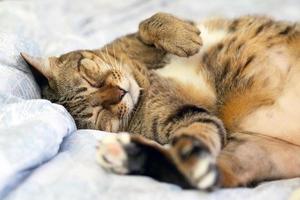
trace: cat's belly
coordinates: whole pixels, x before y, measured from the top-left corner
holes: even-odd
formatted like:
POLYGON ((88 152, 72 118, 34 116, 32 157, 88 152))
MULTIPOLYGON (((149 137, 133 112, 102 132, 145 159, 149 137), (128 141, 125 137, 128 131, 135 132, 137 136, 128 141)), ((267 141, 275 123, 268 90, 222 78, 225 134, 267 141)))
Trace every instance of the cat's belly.
POLYGON ((155 71, 159 74, 159 75, 167 78, 171 78, 175 80, 181 84, 182 85, 187 85, 188 87, 192 87, 200 92, 205 93, 208 95, 214 96, 213 92, 211 90, 206 82, 206 80, 204 76, 201 72, 200 60, 201 58, 201 53, 197 53, 197 54, 188 58, 184 58, 176 56, 171 55, 170 62, 169 64, 162 68, 155 71))
MULTIPOLYGON (((284 54, 278 54, 278 50, 281 50, 281 47, 268 51, 265 57, 270 57, 270 61, 267 61, 266 70, 260 71, 267 76, 274 76, 274 74, 270 68, 271 67, 279 71, 281 75, 288 73, 292 75, 287 81, 283 91, 280 96, 272 106, 267 106, 261 107, 254 111, 243 119, 238 127, 244 131, 254 132, 272 137, 278 138, 292 143, 300 145, 300 70, 297 70, 288 72, 291 63, 287 61, 288 55, 284 54)), ((216 99, 215 93, 206 81, 206 77, 201 72, 200 60, 202 55, 208 48, 217 43, 226 37, 226 33, 221 31, 210 31, 203 26, 199 25, 203 42, 203 46, 200 52, 195 55, 188 58, 183 58, 175 56, 171 56, 171 62, 163 68, 156 70, 158 74, 164 77, 175 79, 182 84, 192 87, 200 93, 204 94, 210 98, 208 99, 216 99)), ((280 84, 275 77, 273 79, 275 85, 280 84)), ((300 67, 299 61, 297 67, 300 67)))
POLYGON ((291 72, 292 76, 286 84, 282 93, 272 106, 264 106, 259 108, 243 119, 239 127, 243 130, 257 133, 281 139, 295 144, 300 145, 300 71, 298 70, 295 72, 291 72))
POLYGON ((181 84, 186 86, 186 88, 192 88, 198 92, 206 95, 208 99, 214 100, 216 97, 214 92, 207 83, 205 75, 201 72, 201 68, 200 64, 201 62, 201 58, 204 52, 212 46, 216 44, 226 37, 227 33, 222 30, 212 30, 208 29, 205 25, 201 23, 197 25, 201 32, 201 36, 203 43, 203 45, 198 53, 193 56, 187 58, 183 57, 179 57, 174 55, 170 55, 170 61, 167 65, 160 69, 155 70, 159 75, 167 78, 171 78, 175 80, 181 84))

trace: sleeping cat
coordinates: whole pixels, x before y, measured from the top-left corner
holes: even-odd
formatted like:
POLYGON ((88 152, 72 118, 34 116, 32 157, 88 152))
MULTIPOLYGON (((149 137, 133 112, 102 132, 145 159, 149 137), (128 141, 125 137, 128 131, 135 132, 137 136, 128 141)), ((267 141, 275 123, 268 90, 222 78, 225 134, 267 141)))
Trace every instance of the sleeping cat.
POLYGON ((130 134, 113 134, 100 142, 97 151, 97 157, 101 166, 113 172, 121 174, 136 174, 150 176, 158 180, 177 184, 185 188, 211 189, 218 186, 225 187, 243 186, 266 180, 296 177, 300 175, 300 25, 287 22, 275 21, 267 17, 255 16, 246 16, 235 19, 213 19, 204 21, 197 25, 193 22, 182 20, 165 13, 159 13, 140 23, 138 32, 119 38, 100 49, 74 51, 57 57, 35 58, 23 53, 23 58, 46 78, 48 83, 43 89, 43 96, 66 107, 74 118, 79 128, 90 128, 113 132, 129 132, 130 134))

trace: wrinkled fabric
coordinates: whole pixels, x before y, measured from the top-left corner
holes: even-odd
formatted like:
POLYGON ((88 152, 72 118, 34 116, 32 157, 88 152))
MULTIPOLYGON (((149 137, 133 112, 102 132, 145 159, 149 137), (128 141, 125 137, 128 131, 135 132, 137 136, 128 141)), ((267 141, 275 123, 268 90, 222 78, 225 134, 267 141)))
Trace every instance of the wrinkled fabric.
POLYGON ((291 20, 300 20, 300 2, 296 0, 242 0, 220 0, 216 1, 196 0, 158 0, 154 1, 140 0, 113 1, 106 0, 8 0, 0 2, 0 199, 19 200, 27 200, 44 199, 48 200, 67 199, 78 200, 103 199, 115 200, 119 199, 134 200, 140 199, 145 200, 175 199, 197 200, 201 199, 262 200, 268 199, 277 200, 286 200, 293 190, 300 187, 300 179, 283 180, 263 183, 254 188, 222 189, 209 193, 192 190, 183 190, 176 186, 171 184, 160 183, 148 177, 134 176, 121 176, 108 173, 98 166, 95 160, 96 146, 98 140, 110 133, 90 130, 77 130, 74 121, 67 111, 61 106, 40 99, 40 90, 25 62, 21 59, 19 52, 25 52, 37 56, 44 56, 57 55, 77 49, 91 49, 98 48, 119 36, 136 31, 140 21, 159 11, 169 12, 182 17, 198 20, 213 16, 225 16, 232 17, 244 14, 257 14, 271 15, 278 19, 291 20))
POLYGON ((36 168, 32 174, 16 189, 7 196, 6 200, 64 200, 68 199, 77 200, 88 200, 92 199, 117 200, 121 199, 132 200, 160 200, 164 199, 181 200, 197 200, 201 199, 212 200, 221 200, 225 199, 236 200, 264 200, 268 199, 277 200, 286 200, 292 191, 300 186, 300 179, 295 179, 276 181, 262 184, 254 188, 223 189, 210 193, 206 193, 194 190, 183 190, 175 185, 158 182, 148 177, 136 176, 121 176, 109 173, 104 170, 97 164, 95 159, 97 140, 99 140, 108 134, 113 134, 98 131, 88 130, 80 130, 75 133, 70 135, 64 141, 58 154, 48 162, 36 168))
POLYGON ((62 106, 53 104, 45 100, 25 100, 13 96, 5 95, 0 93, 0 176, 0 199, 13 190, 28 176, 38 167, 56 155, 64 138, 76 130, 76 127, 73 119, 62 106))

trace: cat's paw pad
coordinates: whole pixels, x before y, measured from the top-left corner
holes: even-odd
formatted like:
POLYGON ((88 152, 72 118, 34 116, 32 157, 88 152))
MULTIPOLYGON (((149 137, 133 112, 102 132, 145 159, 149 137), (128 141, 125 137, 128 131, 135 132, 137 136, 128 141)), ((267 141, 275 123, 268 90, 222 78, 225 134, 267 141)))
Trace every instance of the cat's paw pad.
POLYGON ((128 145, 130 142, 130 136, 131 135, 123 133, 125 134, 121 134, 115 135, 117 134, 107 136, 99 142, 99 143, 97 147, 97 160, 100 165, 105 169, 118 174, 126 174, 128 173, 127 162, 128 159, 127 154, 124 148, 124 146, 128 145))
POLYGON ((173 142, 173 150, 178 164, 182 172, 194 187, 203 190, 209 190, 214 189, 218 185, 219 181, 219 173, 217 168, 215 159, 204 144, 198 140, 192 137, 188 136, 184 136, 180 138, 177 138, 175 142, 173 142))

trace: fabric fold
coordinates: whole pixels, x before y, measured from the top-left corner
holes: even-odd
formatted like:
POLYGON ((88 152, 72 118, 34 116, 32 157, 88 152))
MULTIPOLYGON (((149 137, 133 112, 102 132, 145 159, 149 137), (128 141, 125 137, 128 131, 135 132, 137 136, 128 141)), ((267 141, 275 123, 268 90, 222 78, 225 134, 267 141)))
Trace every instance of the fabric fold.
POLYGON ((26 178, 34 169, 50 159, 57 154, 64 137, 69 135, 77 129, 72 118, 62 106, 54 104, 45 100, 26 100, 8 95, 0 94, 0 177, 0 199, 6 195, 26 178))

